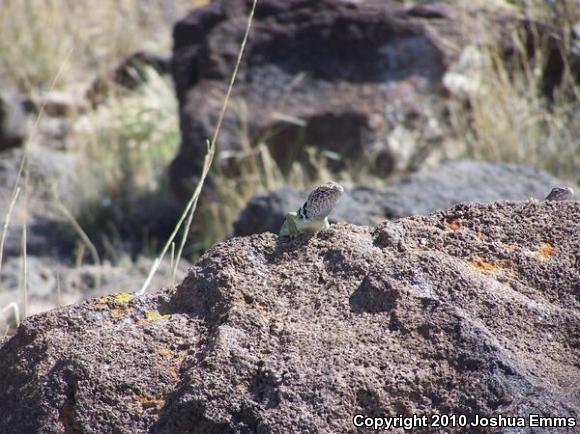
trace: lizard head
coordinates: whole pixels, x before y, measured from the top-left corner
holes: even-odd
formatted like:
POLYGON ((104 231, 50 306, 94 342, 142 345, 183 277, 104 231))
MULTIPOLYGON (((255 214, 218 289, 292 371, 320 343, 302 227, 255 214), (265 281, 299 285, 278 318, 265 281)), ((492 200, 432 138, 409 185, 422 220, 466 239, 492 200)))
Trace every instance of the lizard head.
POLYGON ((545 199, 547 201, 554 201, 569 200, 574 197, 574 191, 571 187, 565 186, 561 186, 559 187, 554 187, 549 194, 545 199))
POLYGON ((343 193, 344 189, 342 186, 334 182, 329 182, 316 188, 310 193, 306 202, 303 207, 303 208, 308 219, 322 219, 328 216, 343 193))

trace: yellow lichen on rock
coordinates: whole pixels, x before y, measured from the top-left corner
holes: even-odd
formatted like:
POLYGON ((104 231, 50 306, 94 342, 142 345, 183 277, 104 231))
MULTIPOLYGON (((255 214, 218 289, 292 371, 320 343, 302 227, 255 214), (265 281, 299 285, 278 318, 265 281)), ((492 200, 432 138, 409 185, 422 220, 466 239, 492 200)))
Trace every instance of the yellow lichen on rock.
POLYGON ((167 314, 163 315, 158 313, 150 310, 149 309, 146 313, 146 320, 148 321, 161 320, 169 318, 170 315, 167 314))
POLYGON ((132 300, 133 296, 132 294, 126 293, 119 293, 114 295, 114 301, 118 304, 126 304, 130 301, 132 300))
POLYGON ((112 315, 116 318, 127 315, 129 311, 128 303, 133 299, 133 295, 128 293, 118 293, 114 295, 106 296, 97 299, 95 306, 98 310, 103 310, 112 307, 111 311, 112 315))

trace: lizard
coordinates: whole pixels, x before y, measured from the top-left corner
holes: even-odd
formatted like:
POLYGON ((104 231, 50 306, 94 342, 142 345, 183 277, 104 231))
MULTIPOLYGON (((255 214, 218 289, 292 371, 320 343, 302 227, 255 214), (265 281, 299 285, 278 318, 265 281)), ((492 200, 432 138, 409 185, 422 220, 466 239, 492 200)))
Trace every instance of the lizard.
POLYGON ((279 233, 280 238, 292 238, 301 233, 316 233, 323 229, 327 229, 330 225, 328 220, 328 216, 343 193, 345 188, 334 182, 329 182, 319 186, 310 192, 306 201, 296 212, 288 212, 279 233))
POLYGON ((574 190, 570 187, 565 186, 561 187, 554 187, 548 195, 544 200, 547 201, 554 201, 571 200, 574 196, 574 190))

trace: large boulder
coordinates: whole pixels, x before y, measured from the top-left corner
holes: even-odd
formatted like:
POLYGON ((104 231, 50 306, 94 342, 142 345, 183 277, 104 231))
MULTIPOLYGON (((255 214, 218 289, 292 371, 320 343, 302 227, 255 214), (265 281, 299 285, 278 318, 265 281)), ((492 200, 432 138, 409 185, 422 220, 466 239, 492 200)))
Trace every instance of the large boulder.
MULTIPOLYGON (((445 414, 464 415, 468 421, 499 415, 522 418, 517 433, 541 432, 529 424, 539 417, 559 417, 565 423, 580 416, 580 301, 577 297, 580 203, 529 201, 457 206, 445 212, 384 223, 375 229, 342 224, 314 236, 283 243, 272 233, 232 239, 215 246, 194 266, 180 286, 140 297, 120 293, 28 318, 13 337, 0 348, 0 432, 131 432, 135 433, 354 432, 353 417, 357 414, 376 417, 422 415, 445 414)), ((466 433, 488 433, 489 427, 462 427, 466 433)))
MULTIPOLYGON (((434 168, 426 168, 386 187, 358 186, 347 190, 330 216, 331 221, 344 221, 355 224, 373 226, 385 218, 396 218, 414 215, 421 215, 448 208, 460 202, 489 202, 501 200, 523 200, 531 198, 542 199, 549 193, 552 187, 560 185, 560 181, 546 173, 530 167, 504 163, 495 163, 467 160, 460 160, 446 163, 434 168)), ((287 212, 297 210, 303 203, 309 192, 295 190, 287 187, 269 193, 253 197, 239 215, 234 224, 234 235, 249 235, 254 233, 271 232, 277 233, 287 212)))
MULTIPOLYGON (((362 153, 373 168, 383 173, 408 167, 430 140, 436 141, 443 137, 438 122, 442 112, 441 97, 444 91, 441 85, 445 59, 434 38, 395 2, 357 2, 322 0, 266 0, 259 2, 251 34, 233 96, 233 104, 225 119, 220 137, 220 150, 224 157, 240 154, 248 141, 265 140, 270 146, 274 157, 284 170, 292 160, 302 156, 303 146, 309 145, 338 153, 346 160, 359 161, 362 153)), ((212 134, 245 26, 249 2, 242 0, 220 0, 193 11, 174 28, 173 72, 180 104, 181 127, 183 139, 181 150, 171 167, 172 179, 178 192, 187 191, 187 178, 199 173, 206 147, 205 141, 212 134)))
MULTIPOLYGON (((463 50, 477 51, 482 46, 499 45, 508 56, 520 48, 514 46, 513 35, 518 28, 528 29, 529 35, 552 34, 543 27, 538 28, 508 12, 491 8, 471 10, 443 3, 405 8, 400 2, 369 0, 261 0, 258 4, 251 33, 220 136, 218 164, 225 170, 235 170, 237 160, 256 142, 265 142, 282 171, 288 170, 294 159, 306 160, 306 147, 313 147, 337 157, 329 160, 332 170, 356 167, 385 176, 420 167, 425 160, 436 161, 444 154, 442 150, 449 132, 446 106, 449 92, 458 93, 476 77, 470 73, 465 78, 454 65, 462 59, 463 50), (444 80, 448 70, 453 74, 444 80)), ((193 182, 200 173, 206 151, 206 140, 212 136, 244 31, 251 2, 247 0, 217 0, 208 5, 194 10, 175 26, 172 64, 180 110, 182 146, 170 169, 173 188, 180 196, 189 197, 193 182)), ((562 77, 564 63, 555 41, 546 68, 546 87, 552 90, 562 77)), ((530 57, 534 51, 530 41, 530 57)))

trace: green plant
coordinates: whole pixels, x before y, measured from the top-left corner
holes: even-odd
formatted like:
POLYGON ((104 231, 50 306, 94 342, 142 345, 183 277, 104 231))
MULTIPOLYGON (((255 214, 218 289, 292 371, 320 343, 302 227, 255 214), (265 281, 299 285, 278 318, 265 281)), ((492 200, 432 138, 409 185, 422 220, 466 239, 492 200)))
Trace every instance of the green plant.
POLYGON ((102 178, 105 191, 111 193, 125 190, 132 191, 157 190, 160 176, 165 169, 167 162, 173 157, 179 142, 179 128, 177 122, 177 108, 171 84, 152 68, 145 68, 146 83, 137 91, 125 96, 111 96, 100 106, 77 119, 75 123, 73 140, 85 158, 102 178))

